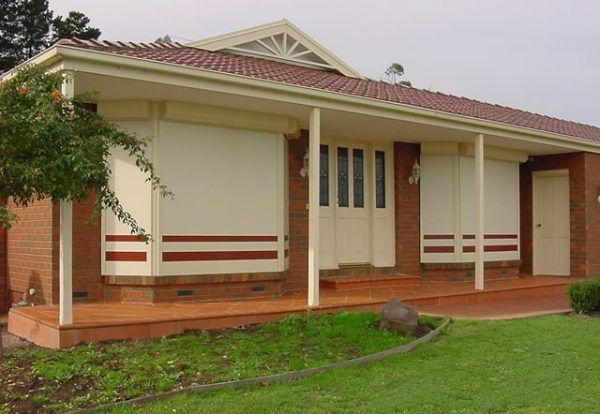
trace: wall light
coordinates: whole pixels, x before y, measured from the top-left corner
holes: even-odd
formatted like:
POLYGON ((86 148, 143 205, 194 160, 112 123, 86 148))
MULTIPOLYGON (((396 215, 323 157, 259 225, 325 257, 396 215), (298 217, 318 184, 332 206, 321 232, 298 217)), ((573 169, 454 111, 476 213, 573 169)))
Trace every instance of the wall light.
POLYGON ((309 150, 307 147, 305 154, 303 158, 303 167, 300 171, 300 176, 304 178, 307 177, 307 176, 309 172, 309 150))
POLYGON ((415 160, 411 172, 411 174, 408 179, 409 184, 418 184, 420 177, 420 170, 421 168, 417 160, 415 160))

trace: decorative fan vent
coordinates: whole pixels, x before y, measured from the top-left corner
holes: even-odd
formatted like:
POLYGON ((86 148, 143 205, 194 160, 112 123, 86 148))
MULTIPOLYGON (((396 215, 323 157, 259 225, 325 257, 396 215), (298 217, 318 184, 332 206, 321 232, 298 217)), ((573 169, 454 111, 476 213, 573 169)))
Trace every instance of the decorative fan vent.
POLYGON ((280 33, 228 48, 231 50, 248 53, 248 52, 265 56, 269 56, 311 65, 317 65, 325 67, 331 67, 327 62, 322 59, 304 45, 294 38, 286 33, 280 33))
POLYGON ((188 43, 186 46, 212 51, 225 51, 245 55, 249 55, 262 58, 282 61, 289 63, 332 71, 351 77, 362 78, 360 74, 286 19, 233 32, 226 34, 188 43))

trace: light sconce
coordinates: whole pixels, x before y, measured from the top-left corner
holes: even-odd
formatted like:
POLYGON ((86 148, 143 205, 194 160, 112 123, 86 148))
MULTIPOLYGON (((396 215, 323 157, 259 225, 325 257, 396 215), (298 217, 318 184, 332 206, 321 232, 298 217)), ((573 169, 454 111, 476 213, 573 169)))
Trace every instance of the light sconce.
POLYGON ((300 171, 300 176, 304 178, 308 176, 309 170, 309 149, 307 148, 304 156, 303 157, 303 167, 300 171))
POLYGON ((415 160, 411 172, 411 174, 408 179, 409 184, 418 184, 420 177, 421 173, 420 172, 421 168, 417 160, 415 160))

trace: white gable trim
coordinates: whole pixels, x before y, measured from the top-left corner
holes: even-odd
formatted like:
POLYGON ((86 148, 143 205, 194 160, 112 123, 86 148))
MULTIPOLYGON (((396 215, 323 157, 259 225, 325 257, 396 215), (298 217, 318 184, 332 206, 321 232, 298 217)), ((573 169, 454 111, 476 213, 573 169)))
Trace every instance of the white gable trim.
POLYGON ((236 53, 289 62, 304 66, 335 70, 346 76, 358 78, 363 78, 363 76, 286 19, 209 38, 189 43, 186 46, 212 51, 226 50, 236 53))

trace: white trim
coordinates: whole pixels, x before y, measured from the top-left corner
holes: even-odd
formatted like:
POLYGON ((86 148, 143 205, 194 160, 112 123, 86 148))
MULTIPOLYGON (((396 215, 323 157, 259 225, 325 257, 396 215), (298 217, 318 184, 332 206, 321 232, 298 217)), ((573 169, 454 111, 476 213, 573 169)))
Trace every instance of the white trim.
POLYGON ((285 225, 286 221, 285 217, 286 213, 285 206, 286 206, 285 195, 286 160, 285 159, 285 136, 279 135, 277 142, 277 214, 277 239, 278 263, 277 265, 278 271, 285 271, 285 257, 284 253, 285 249, 285 225))
MULTIPOLYGON (((60 200, 59 205, 60 210, 59 237, 59 325, 67 325, 73 323, 73 291, 72 287, 73 269, 73 214, 72 201, 68 200, 60 200)), ((74 78, 71 73, 67 73, 61 87, 61 92, 65 98, 70 99, 74 97, 74 78)))
MULTIPOLYGON (((150 252, 151 276, 158 276, 160 273, 160 264, 162 255, 161 252, 162 248, 160 226, 160 191, 157 189, 152 189, 151 196, 151 234, 153 239, 150 248, 150 252)), ((152 131, 151 154, 151 161, 155 168, 157 175, 160 176, 160 159, 159 148, 160 130, 159 107, 159 103, 152 103, 151 110, 151 123, 152 131)))
POLYGON ((205 69, 185 67, 177 64, 160 62, 134 57, 118 56, 111 53, 93 50, 86 50, 71 46, 55 45, 1 76, 0 82, 10 79, 18 68, 31 63, 49 66, 61 59, 71 59, 64 62, 64 68, 73 70, 152 82, 157 82, 219 92, 230 93, 310 106, 317 105, 322 108, 412 122, 458 130, 465 132, 482 133, 527 142, 552 145, 577 151, 600 153, 600 143, 582 138, 525 127, 518 126, 436 110, 364 97, 359 97, 338 92, 325 91, 315 88, 294 85, 205 69))
POLYGON ((484 134, 478 134, 476 138, 474 151, 475 161, 475 224, 475 290, 484 290, 484 246, 485 219, 484 179, 484 166, 485 162, 484 153, 484 134))
POLYGON ((308 176, 309 180, 308 191, 309 195, 308 262, 308 307, 314 307, 319 305, 319 199, 319 184, 320 162, 320 109, 312 107, 310 112, 309 143, 309 172, 308 176))

